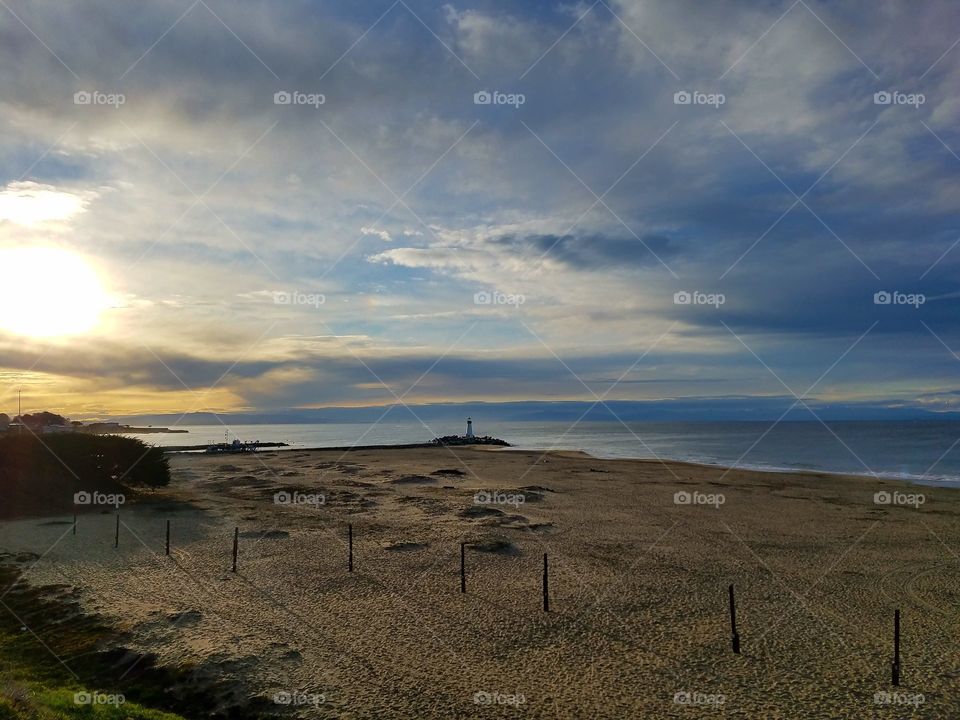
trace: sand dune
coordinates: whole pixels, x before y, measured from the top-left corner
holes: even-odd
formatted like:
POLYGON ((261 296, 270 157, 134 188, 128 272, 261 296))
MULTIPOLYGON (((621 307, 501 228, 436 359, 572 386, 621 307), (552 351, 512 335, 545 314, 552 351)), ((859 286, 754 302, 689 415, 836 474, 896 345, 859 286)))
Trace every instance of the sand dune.
POLYGON ((30 582, 78 587, 83 606, 128 632, 130 648, 156 653, 164 664, 199 663, 235 682, 234 705, 252 697, 291 699, 279 709, 304 717, 396 718, 532 717, 537 718, 689 717, 699 712, 746 718, 909 717, 914 707, 877 705, 877 691, 900 691, 894 702, 923 699, 916 717, 960 716, 960 661, 956 653, 960 602, 960 497, 954 490, 831 476, 745 472, 678 464, 593 459, 584 455, 437 448, 343 452, 284 452, 232 458, 177 457, 172 485, 145 502, 122 509, 121 548, 114 550, 112 515, 84 515, 76 536, 48 519, 0 523, 0 549, 44 554, 26 576, 30 582), (903 611, 903 686, 889 687, 893 609, 903 611), (730 652, 727 584, 737 587, 742 655, 730 652), (876 490, 925 494, 919 507, 874 504, 876 490), (550 554, 551 613, 541 611, 542 554, 550 554), (467 542, 467 595, 459 592, 460 542, 467 542), (230 572, 233 527, 240 526, 239 573, 230 572), (347 524, 353 524, 355 573, 347 573, 347 524), (174 555, 163 557, 164 525, 171 519, 174 555), (677 492, 690 493, 691 504, 676 504, 677 492))

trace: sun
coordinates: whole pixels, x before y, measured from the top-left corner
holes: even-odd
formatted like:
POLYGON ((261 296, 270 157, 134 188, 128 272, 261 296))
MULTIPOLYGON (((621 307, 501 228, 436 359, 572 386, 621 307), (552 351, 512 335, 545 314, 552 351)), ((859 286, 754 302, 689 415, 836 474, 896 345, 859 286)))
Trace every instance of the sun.
POLYGON ((109 306, 109 299, 97 274, 83 258, 69 251, 54 247, 0 248, 0 330, 36 338, 51 338, 76 335, 91 331, 97 326, 102 312, 109 306))

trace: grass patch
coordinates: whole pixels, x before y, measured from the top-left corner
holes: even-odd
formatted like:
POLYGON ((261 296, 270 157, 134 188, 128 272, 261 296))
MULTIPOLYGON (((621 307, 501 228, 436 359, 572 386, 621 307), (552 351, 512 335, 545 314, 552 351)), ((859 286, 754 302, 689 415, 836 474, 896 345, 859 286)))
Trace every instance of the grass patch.
POLYGON ((185 720, 183 716, 143 707, 137 703, 125 702, 118 704, 78 704, 76 694, 79 690, 64 688, 51 689, 37 683, 22 684, 7 681, 0 685, 0 720, 64 720, 68 719, 105 720, 185 720))
POLYGON ((258 720, 277 717, 277 707, 264 698, 249 700, 236 698, 234 688, 211 680, 201 668, 188 665, 178 668, 159 667, 152 656, 144 656, 123 647, 123 637, 96 617, 83 613, 75 592, 63 586, 34 587, 21 580, 19 565, 28 559, 0 553, 0 720, 53 720, 78 718, 104 720, 178 720, 204 718, 223 720, 258 720), (109 696, 124 696, 123 704, 96 703, 78 704, 74 696, 79 692, 109 696))

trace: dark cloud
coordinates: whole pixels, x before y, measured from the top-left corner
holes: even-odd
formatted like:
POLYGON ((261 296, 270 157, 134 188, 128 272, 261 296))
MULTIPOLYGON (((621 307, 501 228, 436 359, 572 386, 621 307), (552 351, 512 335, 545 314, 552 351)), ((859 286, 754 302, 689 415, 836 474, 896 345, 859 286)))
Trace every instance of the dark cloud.
POLYGON ((566 235, 560 236, 547 234, 522 237, 508 235, 495 238, 492 242, 509 250, 536 257, 547 255, 553 260, 561 262, 577 270, 609 269, 626 265, 652 265, 658 263, 657 257, 671 259, 679 255, 680 249, 667 237, 660 235, 648 235, 640 237, 612 237, 600 235, 566 235))

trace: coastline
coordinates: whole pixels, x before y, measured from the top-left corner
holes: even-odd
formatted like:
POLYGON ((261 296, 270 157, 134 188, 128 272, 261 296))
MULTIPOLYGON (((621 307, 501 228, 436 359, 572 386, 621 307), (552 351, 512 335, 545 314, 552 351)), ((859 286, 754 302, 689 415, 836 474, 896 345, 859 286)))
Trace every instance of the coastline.
POLYGON ((668 458, 661 459, 605 457, 587 454, 591 457, 610 461, 624 460, 664 464, 689 465, 697 467, 722 470, 728 472, 746 472, 766 474, 778 474, 820 476, 865 480, 874 480, 880 482, 894 482, 905 483, 911 486, 923 486, 950 489, 960 489, 960 477, 931 475, 922 476, 906 473, 879 472, 863 473, 834 470, 805 468, 801 469, 784 466, 757 464, 745 464, 734 466, 710 462, 668 458))
MULTIPOLYGON (((580 453, 587 457, 606 462, 644 462, 656 464, 686 465, 732 472, 750 472, 778 474, 824 476, 869 479, 877 481, 902 482, 917 486, 951 488, 960 489, 960 477, 935 475, 922 476, 908 473, 880 472, 854 472, 837 470, 756 464, 727 465, 722 463, 667 457, 658 458, 613 456, 594 453, 583 449, 576 450, 555 448, 547 449, 519 446, 502 447, 478 444, 473 445, 449 446, 464 449, 516 453, 547 454, 561 456, 565 453, 580 453)), ((430 443, 401 443, 346 446, 314 447, 284 447, 270 448, 281 452, 353 452, 427 449, 441 447, 430 443)), ((172 447, 167 453, 189 455, 198 453, 172 447)))
MULTIPOLYGON (((834 433, 815 422, 785 422, 771 428, 770 423, 747 421, 720 423, 635 423, 626 428, 605 423, 587 423, 568 433, 569 427, 563 423, 509 422, 481 428, 505 439, 517 448, 543 451, 551 449, 583 449, 598 458, 665 459, 726 467, 733 466, 777 472, 823 472, 905 480, 924 485, 960 486, 960 449, 951 452, 960 429, 960 423, 928 422, 904 423, 876 422, 831 423, 834 433)), ((293 449, 348 449, 359 441, 361 447, 427 444, 436 432, 410 424, 329 424, 237 427, 238 436, 289 443, 293 449)), ((150 444, 169 445, 223 442, 223 426, 190 426, 195 441, 181 444, 171 436, 154 435, 141 438, 150 444)))
POLYGON ((722 471, 726 474, 737 472, 744 473, 822 477, 856 480, 873 480, 880 483, 901 483, 908 487, 921 486, 960 490, 960 478, 933 476, 928 476, 925 482, 923 477, 908 474, 880 473, 862 473, 804 468, 798 469, 789 467, 746 464, 734 466, 710 462, 671 458, 625 457, 610 457, 592 454, 585 450, 551 450, 545 451, 532 448, 511 447, 495 449, 499 451, 554 455, 564 457, 579 453, 586 457, 607 462, 625 462, 646 463, 654 465, 687 466, 722 471))

